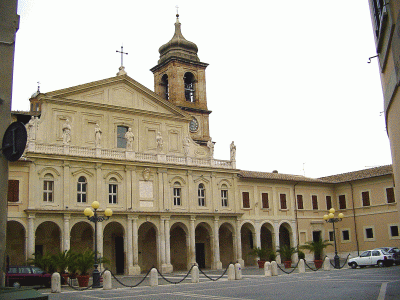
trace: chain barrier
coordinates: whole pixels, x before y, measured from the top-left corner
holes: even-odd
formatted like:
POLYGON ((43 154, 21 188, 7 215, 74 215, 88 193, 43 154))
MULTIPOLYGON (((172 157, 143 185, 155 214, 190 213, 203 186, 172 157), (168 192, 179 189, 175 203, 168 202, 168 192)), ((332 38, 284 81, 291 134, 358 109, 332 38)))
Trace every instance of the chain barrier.
POLYGON ((199 268, 199 271, 207 278, 212 281, 216 281, 222 278, 226 273, 231 263, 229 263, 227 267, 221 275, 216 279, 211 278, 211 277, 206 274, 199 268))
POLYGON ((322 266, 318 268, 313 269, 315 268, 310 267, 307 263, 305 259, 304 260, 305 264, 309 269, 313 271, 317 271, 321 269, 322 267, 324 265, 320 265, 322 266))
MULTIPOLYGON (((346 264, 349 258, 350 254, 351 255, 350 252, 347 256, 345 261, 343 265, 341 267, 340 264, 338 269, 342 269, 346 264)), ((334 264, 333 265, 330 259, 330 263, 332 267, 336 268, 334 264)))
POLYGON ((195 265, 196 264, 193 264, 189 271, 187 273, 181 280, 177 281, 172 281, 168 279, 162 274, 161 273, 158 269, 157 267, 156 269, 158 273, 163 279, 169 283, 174 284, 178 284, 185 280, 189 275, 195 265))
MULTIPOLYGON (((73 289, 78 291, 82 291, 86 290, 90 288, 92 288, 93 284, 93 282, 90 286, 82 288, 76 287, 72 285, 72 280, 74 280, 71 278, 65 279, 62 277, 67 284, 67 285, 73 289), (69 282, 70 280, 71 282, 71 283, 69 282)), ((103 275, 106 270, 107 269, 103 270, 100 274, 100 278, 103 275)), ((77 279, 78 278, 75 278, 73 279, 77 279)))
POLYGON ((146 278, 147 278, 150 273, 152 268, 150 268, 146 275, 136 284, 134 285, 128 285, 123 283, 110 271, 111 274, 116 281, 120 284, 125 287, 133 288, 138 286, 142 283, 143 283, 146 278))
POLYGON ((298 266, 299 262, 297 262, 296 266, 290 271, 286 271, 280 267, 281 266, 277 263, 278 268, 282 271, 287 274, 291 274, 298 266))

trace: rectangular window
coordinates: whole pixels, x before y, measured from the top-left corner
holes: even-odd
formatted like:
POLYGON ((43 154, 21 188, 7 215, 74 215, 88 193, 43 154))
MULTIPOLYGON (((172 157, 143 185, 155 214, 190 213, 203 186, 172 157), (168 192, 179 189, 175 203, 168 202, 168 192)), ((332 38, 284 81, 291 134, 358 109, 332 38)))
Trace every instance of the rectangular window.
POLYGON ((262 193, 262 207, 263 209, 267 209, 269 208, 269 204, 268 193, 262 193))
POLYGON ((86 203, 87 199, 87 183, 85 182, 78 182, 77 185, 77 202, 80 203, 86 203))
POLYGON ((321 231, 314 231, 312 232, 313 236, 313 240, 314 242, 318 242, 321 238, 321 231))
POLYGON ((46 202, 52 202, 54 201, 53 196, 54 187, 54 183, 55 182, 46 180, 44 181, 43 190, 43 201, 46 202))
POLYGON ((374 237, 373 228, 366 228, 365 231, 365 235, 367 239, 373 239, 374 237))
POLYGON ((342 233, 342 240, 344 241, 348 241, 350 240, 349 231, 347 230, 343 230, 342 233))
POLYGON ((303 195, 297 195, 297 208, 300 209, 304 209, 303 202, 303 195))
POLYGON ((243 204, 243 208, 250 208, 250 205, 249 192, 242 192, 242 198, 243 204))
POLYGON ((381 29, 382 25, 384 17, 384 13, 386 10, 385 6, 387 1, 381 0, 372 0, 372 4, 374 19, 375 22, 376 36, 379 37, 380 27, 381 29))
POLYGON ((8 202, 19 202, 19 180, 8 180, 8 199, 7 197, 8 202))
POLYGON ((127 141, 125 137, 125 135, 128 130, 128 128, 124 126, 117 126, 117 148, 126 148, 127 141))
POLYGON ((282 210, 287 209, 287 207, 286 194, 280 194, 280 205, 282 210))
POLYGON ((339 195, 339 209, 346 209, 346 199, 345 195, 339 195))
POLYGON ((386 191, 387 203, 393 203, 395 202, 395 198, 394 189, 393 187, 389 188, 386 188, 386 191))
POLYGON ((334 232, 333 231, 329 231, 329 241, 334 241, 334 232))
POLYGON ((390 226, 390 231, 391 237, 399 237, 399 230, 398 226, 394 225, 395 226, 390 226))
POLYGON ((222 207, 227 207, 228 205, 228 190, 221 190, 221 203, 222 207))
POLYGON ((331 196, 326 196, 326 204, 327 210, 330 210, 332 207, 332 200, 331 196))
POLYGON ((200 206, 204 207, 205 205, 205 190, 203 186, 199 186, 198 191, 198 200, 199 206, 200 206))
POLYGON ((316 195, 312 195, 312 204, 313 210, 318 210, 318 199, 316 195))
POLYGON ((176 206, 180 206, 181 204, 181 188, 174 187, 176 188, 173 189, 174 205, 176 206))
POLYGON ((362 203, 364 207, 366 206, 370 206, 370 201, 369 192, 367 191, 363 192, 362 193, 362 203))
POLYGON ((117 184, 109 184, 109 204, 117 204, 117 194, 118 188, 117 184))

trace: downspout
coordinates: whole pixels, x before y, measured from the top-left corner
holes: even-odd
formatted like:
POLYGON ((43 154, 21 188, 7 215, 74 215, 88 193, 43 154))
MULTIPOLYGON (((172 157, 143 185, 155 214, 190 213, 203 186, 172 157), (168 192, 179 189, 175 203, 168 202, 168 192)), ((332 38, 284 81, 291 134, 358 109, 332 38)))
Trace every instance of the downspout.
POLYGON ((355 232, 356 243, 357 251, 357 255, 359 255, 359 244, 358 239, 357 228, 355 212, 354 197, 353 192, 354 194, 353 187, 353 186, 351 182, 349 182, 349 184, 351 188, 352 205, 353 213, 353 217, 355 232))
POLYGON ((294 188, 294 196, 295 212, 296 229, 297 241, 297 249, 299 245, 299 229, 298 222, 297 205, 296 189, 296 185, 300 183, 298 182, 297 181, 294 185, 293 190, 294 188))

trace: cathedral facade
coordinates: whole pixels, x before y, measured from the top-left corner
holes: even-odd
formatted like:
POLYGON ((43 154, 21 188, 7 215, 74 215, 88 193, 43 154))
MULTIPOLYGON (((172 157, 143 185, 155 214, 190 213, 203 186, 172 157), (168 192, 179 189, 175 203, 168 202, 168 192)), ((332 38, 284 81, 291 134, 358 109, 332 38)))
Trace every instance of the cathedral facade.
MULTIPOLYGON (((400 246, 399 224, 393 188, 392 166, 386 166, 316 179, 287 174, 245 171, 236 168, 236 147, 233 141, 230 147, 230 160, 214 159, 214 143, 210 137, 209 111, 207 107, 205 70, 208 65, 200 61, 197 55, 197 46, 183 37, 178 15, 173 38, 159 49, 160 58, 156 66, 151 69, 154 75, 154 93, 130 77, 122 65, 115 77, 45 93, 36 93, 31 97, 31 112, 14 112, 13 119, 26 123, 28 138, 26 151, 19 161, 10 163, 8 204, 7 251, 12 264, 21 264, 35 253, 51 253, 71 249, 78 251, 93 247, 96 238, 99 253, 111 260, 111 270, 115 273, 138 274, 156 266, 165 274, 174 270, 187 270, 195 262, 202 268, 223 269, 231 262, 240 262, 244 267, 255 265, 257 259, 248 253, 255 247, 278 249, 284 245, 297 246, 319 238, 333 240, 335 231, 339 254, 344 257, 351 253, 382 246, 400 246), (114 212, 111 219, 98 223, 97 236, 94 236, 94 225, 82 213, 94 201, 100 202, 99 215, 108 207, 114 212), (346 215, 334 228, 323 220, 323 216, 332 207, 346 215)), ((334 248, 330 245, 325 254, 332 255, 334 248)))

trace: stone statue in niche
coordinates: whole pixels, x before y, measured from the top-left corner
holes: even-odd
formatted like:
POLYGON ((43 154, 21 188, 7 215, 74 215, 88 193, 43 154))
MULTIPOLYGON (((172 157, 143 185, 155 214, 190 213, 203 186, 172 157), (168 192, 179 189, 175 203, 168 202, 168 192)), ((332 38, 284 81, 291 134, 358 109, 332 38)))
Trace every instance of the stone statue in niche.
POLYGON ((100 127, 98 123, 96 123, 95 130, 95 145, 96 147, 100 147, 101 138, 102 132, 100 127))
POLYGON ((125 136, 126 142, 127 140, 126 148, 128 151, 132 151, 133 149, 134 134, 133 133, 131 128, 129 126, 127 133, 126 131, 124 138, 125 136))
POLYGON ((207 142, 207 146, 209 149, 210 157, 213 158, 214 156, 214 142, 213 144, 212 139, 211 139, 207 142))
POLYGON ((71 127, 69 119, 66 119, 66 121, 63 125, 62 130, 63 144, 68 146, 71 140, 71 127))
POLYGON ((28 141, 31 141, 36 139, 36 132, 38 120, 38 118, 34 116, 32 116, 30 120, 26 125, 27 131, 28 141))
POLYGON ((190 142, 189 137, 185 137, 183 141, 183 143, 184 155, 187 156, 189 155, 190 142))
POLYGON ((231 161, 235 161, 236 159, 236 146, 234 145, 234 141, 232 141, 232 143, 230 145, 230 159, 231 161))
POLYGON ((163 147, 163 140, 162 136, 160 132, 157 132, 156 141, 157 145, 157 149, 158 151, 162 151, 163 147))

